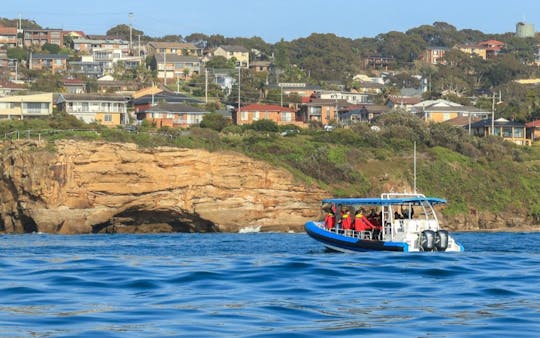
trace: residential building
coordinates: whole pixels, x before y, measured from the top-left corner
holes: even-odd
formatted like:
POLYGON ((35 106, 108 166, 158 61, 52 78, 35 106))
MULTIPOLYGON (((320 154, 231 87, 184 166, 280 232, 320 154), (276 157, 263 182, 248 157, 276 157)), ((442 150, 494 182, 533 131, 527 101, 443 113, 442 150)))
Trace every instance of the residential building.
POLYGON ((391 95, 388 99, 385 104, 390 108, 401 108, 410 111, 414 105, 418 104, 422 101, 420 97, 414 96, 395 96, 391 95))
POLYGON ((233 123, 239 125, 250 124, 256 121, 264 119, 274 121, 279 125, 294 124, 302 124, 296 121, 296 115, 294 110, 277 105, 255 104, 251 104, 241 108, 233 113, 232 120, 233 118, 233 123))
POLYGON ((487 57, 487 47, 484 46, 477 43, 473 44, 459 44, 454 47, 464 53, 471 55, 475 55, 485 60, 487 57))
POLYGON ((203 102, 194 98, 181 93, 175 93, 161 90, 156 87, 152 87, 156 89, 142 95, 135 93, 132 96, 132 104, 135 112, 141 112, 145 111, 153 106, 164 103, 173 104, 194 105, 203 104, 203 102))
POLYGON ((172 54, 161 55, 156 53, 155 57, 157 70, 157 77, 160 79, 171 79, 175 80, 180 79, 189 79, 195 74, 199 74, 201 71, 201 62, 199 58, 195 56, 187 56, 172 54))
POLYGON ((147 43, 146 47, 148 55, 171 54, 189 56, 202 56, 202 49, 191 43, 169 42, 157 42, 153 41, 147 43))
POLYGON ((136 69, 139 65, 143 63, 143 57, 135 56, 129 56, 128 50, 119 49, 103 48, 93 48, 92 53, 92 60, 100 65, 100 67, 103 71, 103 74, 109 74, 113 73, 115 65, 121 62, 124 65, 125 69, 136 69))
POLYGON ((73 39, 72 48, 77 51, 85 53, 92 53, 95 49, 108 50, 120 50, 127 55, 129 51, 129 42, 121 39, 91 39, 83 37, 73 39))
POLYGON ((482 41, 478 43, 478 45, 485 48, 486 50, 486 58, 488 59, 492 59, 497 57, 501 51, 505 46, 505 43, 497 40, 492 39, 490 40, 482 41))
POLYGON ((381 93, 383 88, 384 88, 384 84, 382 83, 367 81, 363 81, 355 83, 354 82, 354 87, 358 93, 372 95, 377 95, 381 93))
POLYGON ((23 84, 20 84, 14 83, 10 81, 0 81, 0 96, 15 95, 13 94, 24 92, 28 90, 23 84))
POLYGON ((436 100, 431 100, 423 101, 411 106, 411 111, 427 122, 443 122, 461 116, 468 116, 486 118, 492 115, 491 111, 469 106, 464 106, 460 104, 441 99, 436 100))
POLYGON ((127 112, 127 106, 128 100, 125 96, 115 95, 74 94, 60 94, 56 100, 57 105, 59 110, 74 116, 87 123, 92 123, 96 122, 103 125, 110 126, 115 126, 128 123, 127 112))
POLYGON ((538 139, 540 139, 540 120, 536 120, 526 123, 526 138, 529 139, 533 143, 538 139))
POLYGON ((0 97, 0 119, 11 119, 20 120, 32 118, 45 118, 51 116, 53 109, 53 93, 41 93, 43 94, 21 95, 16 95, 0 97))
POLYGON ((307 103, 302 107, 302 111, 303 121, 307 123, 314 122, 319 122, 323 124, 323 125, 327 125, 338 122, 338 112, 344 110, 345 108, 350 106, 350 103, 345 100, 341 99, 312 99, 311 102, 307 103))
POLYGON ((171 103, 161 103, 147 109, 144 111, 136 113, 138 122, 141 123, 145 120, 159 127, 186 128, 197 125, 199 125, 205 115, 209 113, 208 111, 185 104, 171 103))
POLYGON ((248 68, 250 63, 249 60, 249 50, 242 46, 234 45, 223 45, 216 48, 213 54, 215 56, 222 56, 229 60, 233 58, 236 60, 236 67, 248 68))
POLYGON ((345 92, 337 91, 333 91, 321 90, 318 96, 320 99, 333 100, 342 100, 346 101, 350 104, 364 104, 372 102, 372 95, 361 93, 345 92))
POLYGON ((33 70, 49 71, 53 73, 62 72, 67 72, 67 63, 68 55, 62 54, 31 54, 29 62, 29 68, 33 70))
POLYGON ((79 79, 67 78, 62 80, 63 87, 66 93, 71 94, 82 94, 86 92, 86 83, 79 79))
POLYGON ((249 68, 254 70, 256 72, 269 72, 273 71, 273 66, 272 62, 268 61, 253 61, 249 64, 249 68))
POLYGON ((24 47, 28 48, 34 46, 38 46, 40 47, 47 43, 50 44, 55 44, 59 46, 63 46, 63 33, 62 29, 23 29, 23 43, 24 47))
POLYGON ((345 125, 349 125, 360 122, 371 122, 375 118, 391 110, 391 108, 385 105, 360 104, 362 105, 355 105, 344 108, 339 111, 339 116, 338 120, 340 124, 345 125))
POLYGON ((83 75, 89 77, 95 78, 102 77, 105 71, 104 68, 104 63, 96 61, 94 61, 94 57, 90 55, 91 56, 82 56, 81 61, 69 61, 68 64, 69 73, 72 75, 83 75))
POLYGON ((420 60, 421 60, 428 63, 436 65, 439 64, 446 64, 444 57, 449 48, 445 47, 429 47, 424 50, 424 51, 420 56, 420 60))
POLYGON ((2 45, 6 48, 10 48, 17 47, 18 42, 17 33, 17 28, 15 27, 4 27, 0 26, 0 46, 2 45))
POLYGON ((396 64, 396 60, 392 57, 388 57, 382 56, 378 55, 380 56, 371 56, 367 57, 362 60, 362 65, 364 69, 370 68, 373 69, 383 69, 388 70, 388 68, 392 68, 396 64))
POLYGON ((500 118, 492 122, 492 118, 488 118, 472 123, 471 126, 472 134, 478 136, 484 137, 489 135, 493 135, 501 137, 505 140, 520 145, 531 145, 531 140, 527 139, 526 126, 525 124, 500 118))

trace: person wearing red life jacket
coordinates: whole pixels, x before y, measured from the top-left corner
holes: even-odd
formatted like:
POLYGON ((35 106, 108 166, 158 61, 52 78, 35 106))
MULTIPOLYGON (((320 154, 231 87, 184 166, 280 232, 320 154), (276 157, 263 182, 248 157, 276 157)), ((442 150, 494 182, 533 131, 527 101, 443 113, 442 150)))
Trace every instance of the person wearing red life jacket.
POLYGON ((354 230, 359 232, 366 231, 370 231, 374 229, 375 229, 375 225, 372 224, 367 217, 363 214, 361 209, 356 211, 354 222, 354 230))
POLYGON ((352 228, 352 221, 349 208, 344 208, 344 212, 342 216, 341 226, 343 230, 351 230, 352 228))
POLYGON ((328 229, 333 229, 335 225, 335 216, 334 212, 330 209, 328 209, 326 214, 324 220, 325 227, 328 229))

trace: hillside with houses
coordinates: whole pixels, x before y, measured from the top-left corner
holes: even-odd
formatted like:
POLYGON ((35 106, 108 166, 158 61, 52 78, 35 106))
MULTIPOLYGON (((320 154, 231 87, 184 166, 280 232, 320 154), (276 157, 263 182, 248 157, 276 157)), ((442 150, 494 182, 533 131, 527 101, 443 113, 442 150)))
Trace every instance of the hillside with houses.
POLYGON ((540 116, 540 41, 531 24, 517 23, 515 32, 495 35, 467 29, 461 30, 442 22, 417 27, 404 32, 381 33, 375 38, 346 39, 330 34, 313 34, 306 38, 269 44, 258 38, 233 38, 195 33, 184 37, 179 35, 153 38, 128 25, 118 25, 100 36, 87 34, 82 31, 42 28, 34 21, 2 19, 0 29, 0 120, 48 118, 55 112, 67 113, 87 123, 96 123, 110 127, 148 125, 157 128, 188 128, 199 125, 207 114, 217 112, 232 125, 245 125, 264 119, 301 128, 346 128, 356 123, 374 124, 381 115, 398 110, 411 114, 426 122, 446 123, 466 129, 469 134, 481 137, 495 135, 519 145, 531 145, 539 134, 540 116))

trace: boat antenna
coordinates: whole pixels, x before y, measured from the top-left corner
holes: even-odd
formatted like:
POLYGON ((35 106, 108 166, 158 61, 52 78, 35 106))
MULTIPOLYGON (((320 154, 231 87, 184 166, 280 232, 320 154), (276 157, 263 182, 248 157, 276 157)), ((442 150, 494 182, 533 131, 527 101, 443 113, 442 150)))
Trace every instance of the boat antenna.
POLYGON ((414 142, 414 146, 413 161, 414 162, 413 165, 414 182, 413 184, 414 194, 418 193, 417 192, 416 185, 416 142, 414 142))

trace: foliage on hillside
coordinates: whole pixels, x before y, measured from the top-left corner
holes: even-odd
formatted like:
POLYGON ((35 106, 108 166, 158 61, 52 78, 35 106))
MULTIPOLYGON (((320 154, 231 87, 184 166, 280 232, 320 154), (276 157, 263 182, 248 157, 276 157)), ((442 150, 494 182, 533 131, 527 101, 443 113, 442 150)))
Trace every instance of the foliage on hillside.
POLYGON ((295 131, 293 126, 278 127, 267 122, 249 126, 227 126, 221 132, 208 128, 193 128, 186 130, 163 128, 156 130, 148 126, 141 126, 137 130, 111 129, 96 125, 86 125, 77 120, 56 115, 48 121, 34 120, 0 122, 0 134, 6 138, 14 138, 13 130, 20 130, 19 137, 38 137, 52 140, 63 138, 135 143, 142 147, 170 146, 206 149, 210 151, 236 151, 287 169, 302 182, 319 185, 335 196, 354 196, 377 195, 387 188, 412 190, 413 184, 413 143, 417 145, 417 189, 423 193, 447 198, 450 202, 445 212, 452 214, 466 212, 470 209, 498 211, 524 211, 536 216, 540 216, 540 150, 535 147, 519 147, 494 137, 481 138, 469 136, 465 130, 442 123, 425 125, 422 121, 410 115, 396 112, 381 117, 377 122, 380 130, 374 130, 363 124, 356 125, 349 129, 338 128, 331 132, 315 129, 295 131))

